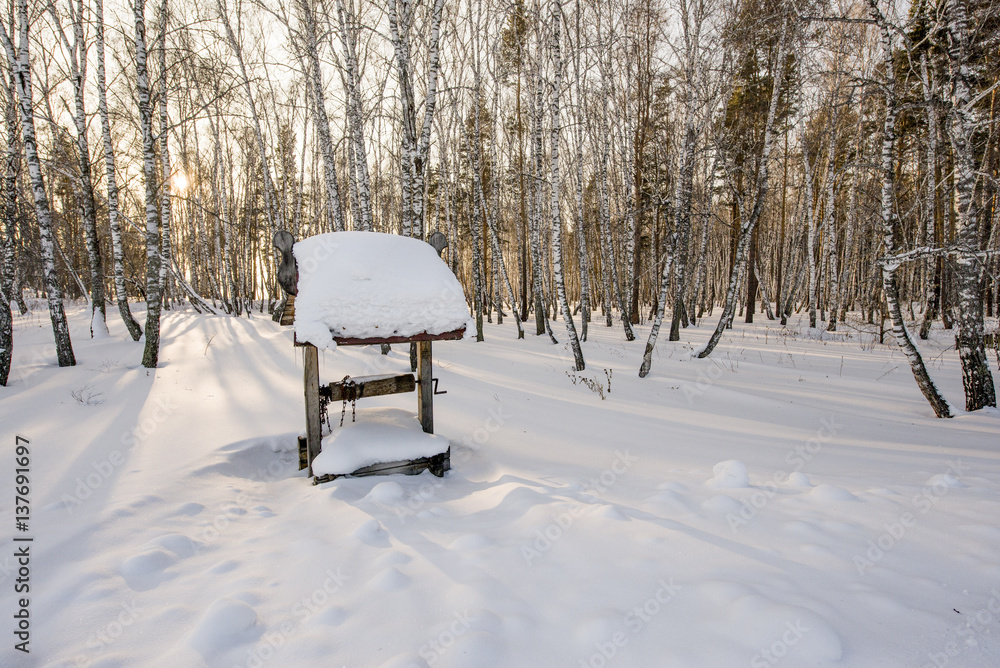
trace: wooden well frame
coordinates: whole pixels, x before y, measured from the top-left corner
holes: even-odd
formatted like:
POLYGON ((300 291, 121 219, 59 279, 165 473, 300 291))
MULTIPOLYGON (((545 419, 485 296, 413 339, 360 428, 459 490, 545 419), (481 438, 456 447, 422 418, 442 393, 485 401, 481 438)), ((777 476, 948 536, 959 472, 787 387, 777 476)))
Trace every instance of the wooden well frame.
MULTIPOLYGON (((371 345, 412 343, 416 345, 417 359, 416 383, 417 403, 417 415, 424 433, 434 434, 434 417, 433 406, 434 388, 432 342, 437 341, 463 339, 466 329, 460 329, 436 335, 422 333, 408 337, 397 336, 365 339, 342 337, 333 337, 338 346, 371 345)), ((306 437, 300 440, 300 468, 308 468, 308 475, 313 476, 312 463, 321 451, 322 427, 320 402, 319 351, 313 344, 295 341, 295 345, 303 350, 304 370, 303 374, 306 421, 306 437)), ((357 477, 368 475, 399 473, 415 474, 427 469, 440 476, 450 468, 450 449, 442 456, 381 464, 364 468, 347 475, 357 477)), ((318 476, 315 482, 325 482, 341 476, 318 476)), ((352 380, 363 383, 367 378, 361 377, 352 380)), ((385 395, 392 392, 379 392, 385 395)))

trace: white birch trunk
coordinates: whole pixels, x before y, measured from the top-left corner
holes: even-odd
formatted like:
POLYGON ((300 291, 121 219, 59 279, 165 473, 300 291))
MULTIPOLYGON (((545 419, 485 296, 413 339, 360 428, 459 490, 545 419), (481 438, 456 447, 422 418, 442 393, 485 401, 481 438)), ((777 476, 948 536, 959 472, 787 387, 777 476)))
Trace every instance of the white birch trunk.
MULTIPOLYGON (((730 274, 723 310, 716 328, 705 346, 698 352, 697 357, 702 358, 707 357, 716 347, 735 312, 736 293, 739 281, 746 268, 747 252, 753 231, 762 213, 768 188, 769 176, 769 161, 774 139, 774 129, 776 112, 784 77, 776 76, 773 83, 767 119, 764 130, 763 145, 754 191, 754 200, 753 207, 749 215, 741 215, 741 223, 732 270, 730 274)), ((789 38, 787 22, 782 28, 774 71, 783 73, 789 38)), ((739 208, 743 208, 741 199, 739 208)))
MULTIPOLYGON (((893 66, 892 42, 889 28, 876 4, 877 0, 868 0, 871 17, 878 23, 883 63, 887 65, 888 78, 883 83, 886 111, 883 128, 880 171, 881 175, 881 213, 880 217, 885 254, 892 257, 897 252, 896 239, 901 236, 894 208, 895 185, 896 137, 895 127, 898 113, 893 66)), ((918 386, 938 417, 952 417, 949 406, 934 384, 906 327, 900 307, 898 284, 895 273, 897 265, 891 262, 884 262, 881 267, 883 289, 896 340, 907 359, 918 386)))
POLYGON ((137 342, 142 336, 142 329, 131 313, 124 281, 124 252, 119 219, 119 193, 117 183, 115 160, 108 109, 105 58, 105 38, 103 10, 103 0, 95 0, 97 67, 98 110, 101 124, 102 142, 108 194, 108 216, 112 247, 113 282, 119 313, 132 339, 137 342))
POLYGON ((87 71, 87 49, 84 34, 84 6, 82 0, 68 0, 67 5, 74 38, 71 44, 63 29, 59 14, 54 4, 49 4, 48 9, 53 21, 53 28, 67 55, 74 102, 72 117, 76 134, 75 140, 77 153, 79 205, 90 274, 91 337, 105 338, 108 334, 105 305, 103 264, 96 228, 96 211, 91 173, 84 88, 87 71))
POLYGON ((336 161, 331 134, 319 57, 319 44, 317 18, 311 4, 312 0, 296 0, 301 13, 305 34, 305 49, 309 73, 310 85, 315 117, 316 136, 323 162, 324 183, 327 197, 327 206, 331 214, 335 231, 343 231, 345 226, 336 167, 336 161))
POLYGON ((157 51, 159 71, 159 93, 158 97, 159 129, 158 139, 161 168, 160 198, 161 256, 166 258, 166 263, 161 260, 159 273, 161 298, 168 309, 172 293, 167 270, 173 257, 172 238, 172 186, 171 182, 173 174, 169 145, 169 122, 167 106, 168 91, 166 62, 167 0, 162 0, 159 9, 159 20, 161 33, 159 47, 157 51))
POLYGON ((957 291, 956 327, 956 344, 961 362, 967 412, 997 405, 995 388, 985 351, 983 304, 981 293, 985 264, 974 256, 980 248, 979 205, 976 195, 976 165, 974 135, 980 121, 972 89, 973 75, 968 43, 970 31, 967 0, 948 0, 945 17, 950 42, 948 52, 951 82, 951 102, 950 137, 955 161, 955 206, 957 214, 956 240, 961 252, 955 257, 955 276, 957 291))
POLYGON ((809 328, 817 328, 818 274, 816 259, 817 229, 814 210, 813 175, 812 165, 809 159, 805 128, 804 111, 799 116, 799 130, 804 174, 805 190, 805 212, 807 228, 808 295, 809 303, 809 328))
POLYGON ((134 0, 136 64, 136 89, 143 150, 143 173, 145 186, 146 284, 147 315, 145 325, 145 344, 142 363, 147 368, 156 368, 158 362, 161 302, 162 298, 160 276, 160 250, 161 246, 158 203, 157 198, 157 181, 155 147, 152 129, 152 111, 150 101, 150 88, 147 64, 147 50, 145 20, 145 0, 134 0))
POLYGON ((576 329, 568 302, 563 271, 562 250, 562 227, 560 199, 561 185, 559 159, 560 135, 560 98, 563 67, 561 49, 561 8, 559 0, 550 0, 551 20, 550 49, 554 73, 550 94, 550 193, 551 201, 550 208, 551 220, 553 277, 556 290, 556 295, 566 328, 570 346, 573 353, 576 371, 583 371, 586 366, 576 329))
POLYGON ((347 97, 346 112, 353 156, 357 197, 354 219, 355 229, 370 231, 373 227, 373 220, 371 208, 371 190, 369 172, 364 140, 364 121, 359 89, 359 77, 356 48, 357 22, 352 7, 348 8, 342 0, 336 0, 341 40, 344 53, 344 66, 346 71, 347 97))
POLYGON ((5 25, 0 25, 0 36, 10 64, 20 112, 22 141, 31 185, 38 224, 43 273, 51 322, 53 329, 59 366, 74 366, 76 362, 64 309, 61 291, 55 265, 54 239, 51 213, 37 149, 33 108, 29 45, 29 26, 27 0, 16 0, 15 5, 19 42, 17 52, 5 25))

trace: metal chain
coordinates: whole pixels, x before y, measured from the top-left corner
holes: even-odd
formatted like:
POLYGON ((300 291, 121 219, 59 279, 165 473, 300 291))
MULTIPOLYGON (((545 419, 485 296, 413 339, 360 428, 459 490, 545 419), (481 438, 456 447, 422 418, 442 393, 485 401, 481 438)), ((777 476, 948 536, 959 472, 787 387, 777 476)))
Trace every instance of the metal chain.
POLYGON ((352 424, 356 419, 356 384, 348 374, 342 379, 343 385, 343 394, 342 411, 340 423, 341 428, 343 426, 348 400, 350 396, 352 411, 352 424))

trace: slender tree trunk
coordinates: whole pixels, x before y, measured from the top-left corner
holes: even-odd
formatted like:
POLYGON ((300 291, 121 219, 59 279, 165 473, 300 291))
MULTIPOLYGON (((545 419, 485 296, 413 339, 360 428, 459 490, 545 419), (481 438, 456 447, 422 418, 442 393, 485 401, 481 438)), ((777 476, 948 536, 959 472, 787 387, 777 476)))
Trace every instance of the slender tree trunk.
POLYGON ((128 301, 124 278, 124 252, 119 219, 119 194, 116 175, 115 160, 108 109, 105 58, 103 0, 95 0, 98 107, 101 124, 102 140, 107 183, 108 201, 107 205, 112 248, 113 282, 119 313, 132 339, 137 342, 142 336, 142 329, 131 313, 128 301))
POLYGON ((352 7, 349 12, 343 0, 336 0, 341 40, 345 58, 347 98, 346 113, 353 157, 357 195, 357 205, 354 212, 355 229, 370 231, 374 228, 371 206, 371 186, 364 137, 364 118, 360 96, 356 45, 357 23, 352 7))
POLYGON ((827 294, 828 317, 827 331, 836 331, 839 306, 838 300, 839 294, 839 274, 837 252, 837 243, 835 205, 835 190, 837 177, 835 160, 836 130, 838 123, 838 114, 833 112, 829 135, 827 171, 826 180, 826 202, 824 232, 826 238, 827 268, 829 279, 829 287, 827 294))
POLYGON ((77 159, 79 172, 78 195, 79 205, 90 274, 91 337, 106 337, 108 333, 104 293, 104 278, 103 263, 96 229, 96 215, 87 130, 87 121, 84 97, 87 68, 87 49, 84 36, 84 6, 82 0, 68 0, 74 40, 71 44, 63 29, 59 15, 53 3, 48 6, 56 34, 68 56, 74 103, 72 116, 76 134, 77 159))
POLYGON ((10 305, 16 283, 16 243, 17 197, 17 176, 20 164, 18 152, 19 144, 19 132, 14 87, 4 84, 3 88, 6 98, 4 102, 4 116, 7 133, 7 145, 5 153, 5 167, 2 183, 2 210, 3 226, 0 238, 0 386, 7 386, 13 351, 13 316, 10 305))
POLYGON ((568 302, 563 270, 562 245, 562 227, 560 199, 561 185, 559 159, 560 137, 560 98, 563 66, 561 48, 561 6, 559 0, 550 0, 551 18, 550 50, 554 72, 550 95, 550 183, 553 275, 556 289, 556 295, 566 328, 577 371, 583 371, 586 365, 568 302))
POLYGON ((160 286, 162 303, 167 309, 173 294, 169 271, 173 256, 172 213, 172 182, 173 172, 169 147, 169 122, 167 106, 168 93, 166 59, 167 11, 168 0, 162 0, 159 9, 160 44, 157 50, 159 73, 159 84, 158 106, 160 131, 158 136, 161 171, 160 179, 161 239, 160 286))
MULTIPOLYGON (((715 330, 706 344, 697 356, 703 358, 709 356, 720 340, 735 311, 737 289, 740 277, 746 267, 747 253, 751 235, 762 213, 768 187, 769 165, 770 153, 773 145, 775 118, 784 76, 775 76, 772 86, 772 91, 767 119, 764 130, 763 146, 756 180, 753 207, 748 216, 741 216, 741 223, 722 314, 715 330)), ((783 72, 789 39, 787 22, 782 29, 774 71, 778 73, 783 72)))
POLYGON ((335 231, 343 231, 345 226, 336 167, 336 161, 330 128, 330 124, 326 109, 326 100, 319 57, 319 44, 317 19, 310 0, 298 0, 304 34, 306 57, 309 69, 310 85, 315 117, 316 136, 323 161, 323 172, 328 208, 332 216, 335 231))
POLYGON ((815 329, 817 325, 818 273, 816 260, 817 228, 814 209, 813 172, 808 153, 803 112, 799 119, 799 129, 801 145, 805 188, 805 212, 807 228, 807 239, 806 260, 808 264, 808 271, 809 327, 815 329))
POLYGON ((975 256, 981 245, 979 225, 980 207, 975 190, 977 168, 973 136, 981 120, 973 98, 972 83, 973 77, 968 45, 969 21, 967 0, 950 0, 946 6, 946 23, 950 42, 948 52, 952 83, 951 90, 952 109, 950 131, 955 164, 955 206, 957 214, 956 242, 961 252, 955 257, 955 279, 957 291, 957 326, 956 343, 961 361, 967 411, 975 411, 987 406, 996 407, 996 392, 985 351, 982 288, 985 264, 975 256))
MULTIPOLYGON (((896 122, 898 113, 893 66, 892 42, 889 28, 877 6, 877 0, 868 0, 870 12, 880 31, 880 45, 884 62, 887 66, 887 79, 884 83, 886 115, 884 120, 881 155, 881 223, 885 255, 890 257, 895 255, 897 247, 896 239, 900 237, 899 222, 894 211, 896 147, 896 122)), ((895 262, 887 261, 882 264, 882 284, 895 338, 906 356, 919 388, 929 402, 937 417, 952 417, 949 406, 934 384, 906 327, 899 303, 899 293, 895 262)))
POLYGON ((581 74, 580 55, 582 50, 581 41, 581 30, 582 12, 580 0, 576 0, 576 23, 575 27, 576 45, 574 52, 574 66, 577 120, 574 130, 576 158, 576 176, 575 191, 576 213, 575 232, 577 247, 578 270, 580 279, 581 341, 586 341, 591 313, 589 258, 587 254, 584 207, 583 141, 584 137, 583 125, 584 121, 583 102, 583 90, 581 82, 581 74))
POLYGON ((4 24, 0 23, 0 36, 10 64, 20 110, 22 140, 34 201, 39 228, 39 235, 45 287, 56 346, 58 365, 62 367, 76 364, 56 269, 52 217, 38 154, 34 120, 29 45, 29 25, 27 0, 15 0, 17 22, 19 29, 19 42, 17 52, 4 24))
POLYGON ((160 315, 162 295, 160 277, 160 213, 157 198, 157 182, 155 146, 152 128, 152 115, 147 58, 145 19, 145 0, 134 0, 136 63, 136 87, 141 135, 143 144, 143 172, 145 187, 146 247, 146 290, 147 312, 145 327, 145 345, 142 363, 147 368, 156 368, 158 361, 160 330, 160 315))
POLYGON ((533 75, 532 130, 531 150, 532 170, 532 191, 531 236, 532 286, 536 332, 539 336, 547 332, 547 314, 543 303, 544 295, 542 280, 542 260, 540 231, 542 211, 542 160, 542 136, 543 94, 540 67, 536 66, 533 75))

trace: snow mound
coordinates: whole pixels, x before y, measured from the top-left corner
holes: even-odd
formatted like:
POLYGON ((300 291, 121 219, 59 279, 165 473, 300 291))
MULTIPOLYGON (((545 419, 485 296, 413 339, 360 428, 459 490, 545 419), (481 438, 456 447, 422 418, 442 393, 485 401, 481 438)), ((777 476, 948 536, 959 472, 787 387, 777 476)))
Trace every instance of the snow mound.
POLYGON ((432 456, 446 452, 449 446, 449 440, 441 436, 424 433, 419 422, 413 413, 400 409, 390 408, 358 409, 355 422, 334 429, 333 433, 323 439, 322 450, 313 463, 313 472, 317 475, 333 475, 348 474, 360 468, 374 464, 402 461, 432 456))
POLYGON ((430 245, 414 238, 371 232, 338 232, 313 236, 296 243, 293 249, 299 271, 298 290, 295 300, 295 331, 298 341, 311 343, 320 348, 330 348, 334 337, 357 338, 386 338, 394 336, 412 336, 420 333, 439 334, 470 326, 470 316, 463 289, 455 276, 430 245))
POLYGON ((813 486, 808 476, 801 472, 796 471, 789 474, 788 479, 788 485, 795 487, 808 488, 813 486))
POLYGON ((808 492, 809 496, 815 499, 821 503, 833 503, 847 501, 856 501, 859 499, 850 492, 842 488, 824 483, 818 485, 808 492))
POLYGON ((383 505, 394 505, 402 501, 405 493, 401 485, 394 481, 387 481, 376 484, 365 498, 383 505))
POLYGON ((257 614, 253 607, 242 601, 226 597, 217 600, 210 605, 188 639, 189 644, 205 657, 216 653, 224 651, 257 637, 257 614))
POLYGON ((747 469, 744 463, 738 460, 727 460, 716 464, 713 468, 714 477, 706 483, 710 486, 718 488, 745 488, 749 486, 749 478, 747 469))

